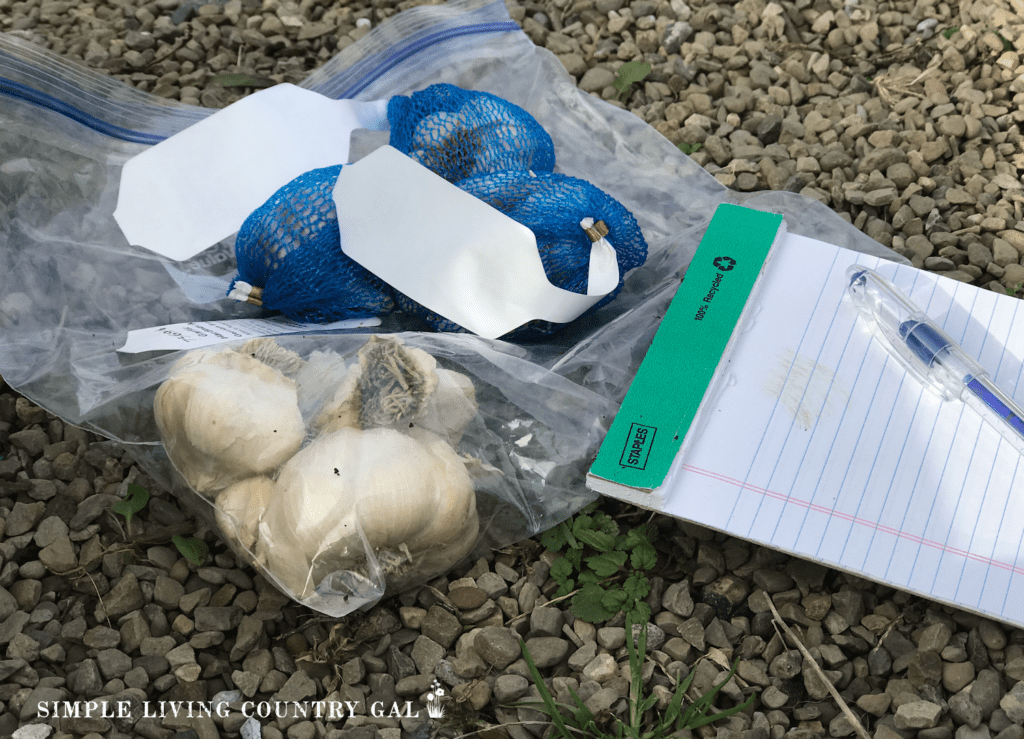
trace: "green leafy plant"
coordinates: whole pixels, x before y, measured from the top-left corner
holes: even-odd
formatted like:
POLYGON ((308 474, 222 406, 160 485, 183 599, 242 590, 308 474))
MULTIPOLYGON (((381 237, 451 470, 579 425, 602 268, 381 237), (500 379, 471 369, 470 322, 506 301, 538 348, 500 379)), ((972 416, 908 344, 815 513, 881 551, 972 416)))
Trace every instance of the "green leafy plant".
POLYGON ((628 94, 633 84, 643 81, 651 72, 651 65, 645 62, 634 61, 623 64, 618 70, 616 78, 611 85, 619 92, 619 100, 623 101, 628 94))
POLYGON ((651 589, 646 573, 657 564, 657 555, 644 527, 638 527, 621 534, 618 524, 607 514, 597 510, 596 502, 587 506, 574 518, 558 525, 541 535, 540 541, 549 551, 565 553, 551 565, 550 575, 559 585, 555 598, 573 595, 571 605, 576 616, 591 623, 604 622, 621 610, 636 623, 646 624, 650 617, 650 608, 643 600, 651 589))
POLYGON ((942 32, 942 36, 946 39, 949 39, 960 30, 960 26, 954 26, 946 29, 942 32))
POLYGON ((693 143, 687 143, 685 142, 678 145, 678 147, 683 153, 687 155, 691 155, 698 151, 702 148, 702 143, 697 142, 693 143))
POLYGON ((172 536, 172 541, 180 553, 191 563, 200 566, 205 562, 208 555, 208 546, 202 540, 195 538, 185 538, 179 535, 172 536))
MULTIPOLYGON (((672 700, 661 715, 645 722, 645 715, 659 700, 655 693, 643 698, 642 670, 646 649, 646 629, 641 629, 637 645, 632 638, 627 638, 631 678, 628 698, 628 723, 616 718, 614 734, 607 732, 598 725, 597 718, 573 690, 568 688, 576 707, 557 703, 547 688, 525 644, 521 640, 521 651, 543 702, 524 704, 549 716, 560 739, 576 739, 580 736, 598 739, 661 739, 678 731, 691 730, 746 710, 756 699, 757 695, 753 694, 741 704, 708 715, 717 694, 733 676, 739 661, 738 656, 726 677, 683 710, 682 703, 695 675, 694 670, 682 681, 677 683, 672 700), (563 707, 569 713, 568 717, 562 716, 563 707)), ((627 616, 627 635, 632 631, 632 620, 627 616)))
POLYGON ((1021 293, 1024 289, 1024 282, 1017 282, 1014 288, 1004 287, 1007 295, 1012 296, 1016 296, 1021 293))
POLYGON ((126 496, 124 499, 112 505, 111 510, 123 516, 126 521, 126 526, 130 525, 133 515, 140 512, 148 502, 150 496, 147 490, 139 485, 133 483, 128 485, 126 496))

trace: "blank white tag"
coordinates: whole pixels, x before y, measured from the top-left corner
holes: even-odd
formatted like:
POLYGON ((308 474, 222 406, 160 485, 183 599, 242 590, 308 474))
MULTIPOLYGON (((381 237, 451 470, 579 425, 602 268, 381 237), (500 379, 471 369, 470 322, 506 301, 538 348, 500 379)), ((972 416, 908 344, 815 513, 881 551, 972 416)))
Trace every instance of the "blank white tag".
POLYGON ((535 318, 563 324, 581 315, 617 286, 619 275, 614 249, 604 238, 592 245, 588 295, 582 295, 554 286, 546 277, 533 231, 455 186, 390 146, 384 146, 356 163, 342 168, 334 190, 342 249, 352 259, 413 300, 483 337, 497 338, 535 318))
POLYGON ((290 84, 282 84, 255 93, 219 111, 129 160, 123 168, 117 207, 113 215, 130 243, 177 261, 186 260, 238 231, 245 219, 281 187, 307 170, 347 163, 351 132, 358 128, 387 129, 386 101, 363 102, 336 100, 290 84))

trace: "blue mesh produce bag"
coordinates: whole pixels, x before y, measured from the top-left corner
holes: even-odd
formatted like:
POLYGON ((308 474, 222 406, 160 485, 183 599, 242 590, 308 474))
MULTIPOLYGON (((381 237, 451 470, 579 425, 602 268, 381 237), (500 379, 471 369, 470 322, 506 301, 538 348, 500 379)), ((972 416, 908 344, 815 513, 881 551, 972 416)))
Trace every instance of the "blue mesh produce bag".
MULTIPOLYGON (((648 248, 634 217, 617 201, 583 180, 552 172, 554 153, 551 138, 529 113, 493 94, 461 89, 449 84, 435 84, 408 97, 393 97, 388 104, 392 146, 532 230, 537 238, 539 252, 548 279, 559 288, 586 295, 591 243, 580 223, 585 217, 604 221, 617 254, 620 277, 617 289, 590 310, 606 304, 621 287, 625 273, 645 262, 648 248)), ((398 292, 345 255, 339 244, 339 229, 332 194, 341 165, 307 172, 280 189, 247 219, 235 240, 239 274, 232 284, 232 296, 281 312, 296 320, 322 323, 351 317, 387 314, 397 307, 440 331, 465 331, 462 327, 398 292)), ((559 325, 535 320, 512 335, 549 334, 559 325)))
POLYGON ((279 311, 298 321, 321 323, 353 317, 383 315, 395 309, 391 288, 341 251, 336 209, 331 195, 342 165, 310 171, 293 180, 279 190, 247 219, 238 233, 235 247, 239 273, 230 285, 233 291, 242 283, 261 288, 262 292, 258 299, 265 308, 279 311))
POLYGON ((450 84, 435 84, 408 97, 396 96, 389 101, 387 114, 392 130, 390 144, 424 166, 453 183, 473 176, 509 170, 548 172, 553 170, 556 161, 551 137, 530 114, 518 106, 489 93, 465 90, 450 84))

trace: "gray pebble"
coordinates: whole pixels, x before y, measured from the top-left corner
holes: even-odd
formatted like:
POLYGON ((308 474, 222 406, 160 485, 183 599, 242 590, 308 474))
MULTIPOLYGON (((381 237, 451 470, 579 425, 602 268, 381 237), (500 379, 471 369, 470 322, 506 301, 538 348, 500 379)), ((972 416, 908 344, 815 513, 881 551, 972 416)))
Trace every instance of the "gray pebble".
POLYGON ((88 630, 83 635, 82 640, 86 646, 96 649, 104 649, 116 647, 120 644, 121 638, 120 634, 117 630, 101 625, 88 630))
POLYGON ((421 632, 432 640, 446 649, 451 646, 462 632, 462 627, 457 617, 442 607, 435 605, 430 608, 421 625, 421 632))
POLYGON ((508 590, 508 585, 506 581, 498 575, 492 572, 486 572, 477 578, 477 586, 485 592, 488 598, 495 599, 505 594, 508 590))
POLYGON ((521 698, 529 690, 530 683, 526 678, 516 675, 502 675, 495 680, 494 689, 494 696, 497 701, 502 704, 511 703, 521 698))
POLYGON ((688 581, 684 581, 671 584, 667 587, 662 599, 662 606, 667 610, 677 615, 685 618, 690 616, 693 612, 694 604, 690 594, 688 581))
POLYGON ((132 661, 130 657, 119 650, 111 648, 100 650, 96 656, 96 663, 102 676, 106 680, 122 677, 132 668, 132 661))
POLYGON ((596 634, 598 644, 605 649, 612 651, 617 650, 625 645, 625 629, 621 627, 606 626, 598 629, 596 634))
POLYGON ((589 641, 575 651, 568 659, 568 665, 574 672, 581 672, 597 655, 597 651, 598 647, 596 641, 589 641))
POLYGON ((28 429, 10 434, 9 439, 10 443, 14 448, 23 450, 33 457, 39 456, 50 443, 48 435, 41 429, 28 429))
POLYGON ((941 712, 941 707, 931 702, 918 700, 903 704, 896 710, 894 722, 895 728, 906 730, 916 730, 933 728, 937 725, 941 712))
MULTIPOLYGON (((446 648, 426 636, 420 636, 415 641, 411 653, 411 657, 416 670, 421 674, 431 674, 438 662, 445 657, 446 648)), ((397 681, 399 675, 395 675, 397 681)), ((392 651, 396 651, 393 647, 392 651)))
POLYGON ((531 636, 560 637, 564 621, 562 612, 558 609, 553 607, 546 607, 542 606, 533 609, 530 613, 529 623, 531 636))
POLYGON ((195 629, 199 631, 228 631, 238 626, 241 621, 243 614, 240 608, 236 606, 222 607, 205 606, 207 607, 197 607, 194 612, 195 629))
POLYGON ((569 651, 569 644, 565 639, 554 637, 535 637, 526 640, 526 647, 538 668, 549 668, 561 663, 566 657, 569 651))
POLYGON ((498 669, 503 669, 509 665, 521 656, 518 638, 509 629, 495 626, 491 626, 482 628, 473 641, 475 652, 487 663, 498 669))
POLYGON ((6 518, 6 537, 15 537, 32 531, 42 518, 45 510, 45 502, 28 503, 16 502, 6 518))

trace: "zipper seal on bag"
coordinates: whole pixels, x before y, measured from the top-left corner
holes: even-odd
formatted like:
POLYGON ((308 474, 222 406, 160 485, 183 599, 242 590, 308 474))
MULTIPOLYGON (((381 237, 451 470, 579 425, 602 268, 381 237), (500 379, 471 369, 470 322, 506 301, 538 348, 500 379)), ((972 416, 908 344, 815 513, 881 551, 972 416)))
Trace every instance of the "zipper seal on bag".
POLYGON ((341 99, 355 97, 382 76, 406 60, 435 45, 457 38, 470 35, 515 31, 522 30, 513 20, 505 22, 494 22, 461 27, 435 32, 404 47, 399 47, 392 53, 387 56, 385 61, 358 82, 345 89, 337 97, 341 99))
POLYGON ((148 144, 155 145, 167 137, 134 131, 106 122, 52 96, 16 82, 0 77, 0 96, 8 96, 41 108, 53 111, 104 135, 133 143, 148 144))
MULTIPOLYGON (((326 96, 338 99, 351 98, 400 64, 430 48, 456 38, 490 33, 521 32, 520 27, 513 20, 484 22, 445 28, 426 33, 414 32, 390 49, 375 53, 319 84, 313 84, 306 87, 324 95, 326 90, 331 90, 326 96), (332 81, 356 76, 356 80, 340 92, 334 92, 332 81), (370 67, 365 73, 360 73, 360 68, 370 67)), ((171 136, 129 129, 99 118, 51 94, 0 75, 0 97, 7 96, 56 113, 79 123, 103 135, 128 142, 153 145, 171 136)), ((43 72, 41 65, 26 63, 38 78, 56 80, 67 87, 70 82, 49 71, 43 72)), ((184 111, 160 109, 165 118, 173 118, 184 111)), ((88 97, 101 98, 99 94, 79 88, 76 90, 88 97)), ((502 3, 489 3, 466 13, 470 14, 502 3)), ((0 53, 0 68, 4 67, 4 54, 0 53)), ((199 108, 195 110, 209 114, 215 111, 199 108)), ((140 110, 135 115, 152 117, 140 110)), ((445 25, 444 20, 431 25, 445 25)), ((300 86, 307 86, 309 77, 300 86)), ((190 119, 186 126, 196 121, 190 119)), ((131 107, 144 107, 137 104, 131 107)))

